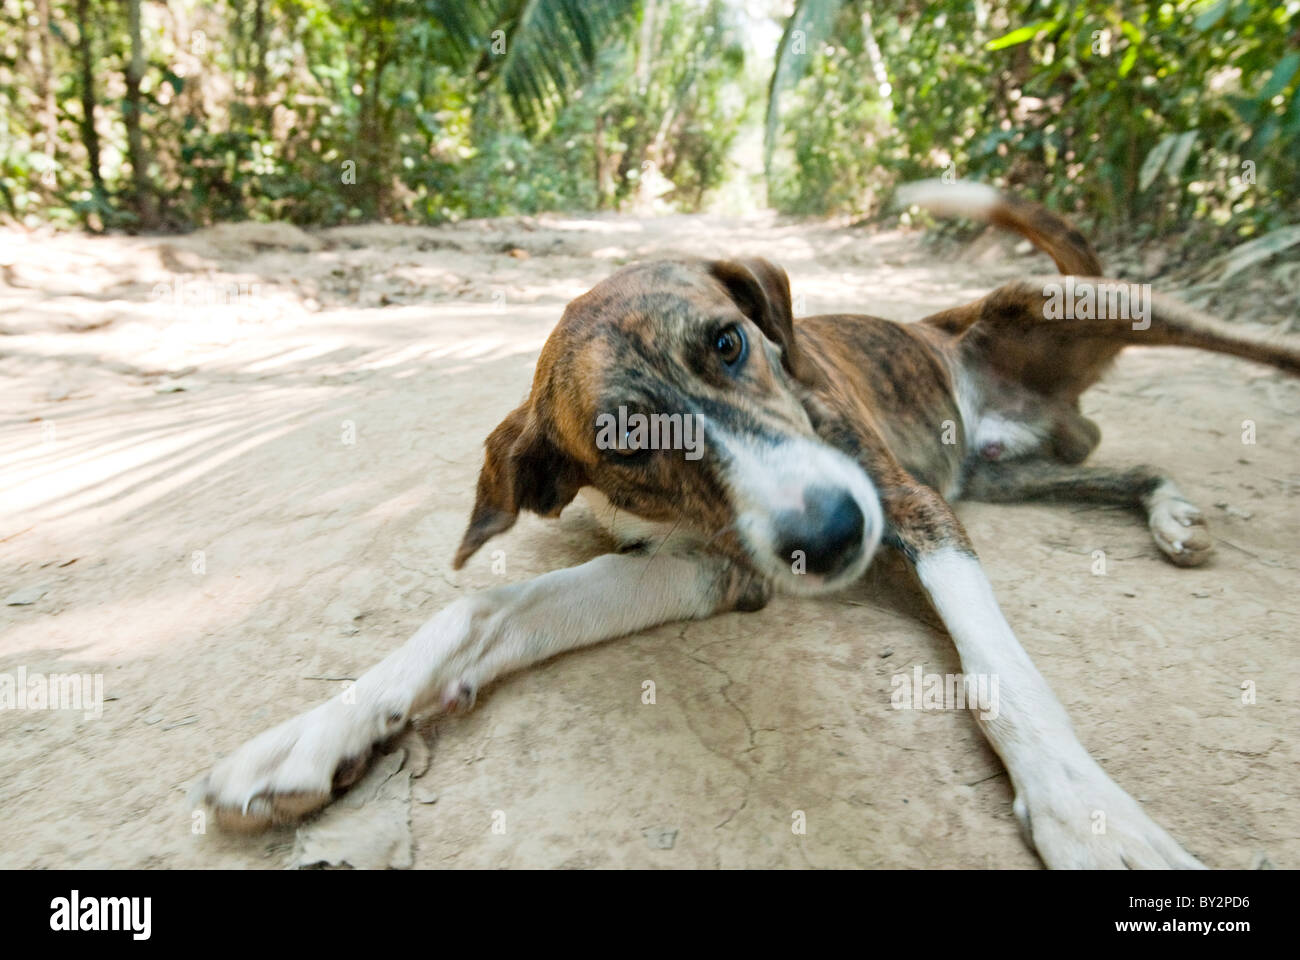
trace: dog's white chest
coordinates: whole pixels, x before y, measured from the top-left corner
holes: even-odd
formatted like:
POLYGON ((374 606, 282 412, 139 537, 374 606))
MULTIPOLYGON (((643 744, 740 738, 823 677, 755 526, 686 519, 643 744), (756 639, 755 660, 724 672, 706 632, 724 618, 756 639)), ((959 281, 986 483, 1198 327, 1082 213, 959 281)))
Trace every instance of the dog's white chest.
POLYGON ((666 537, 673 530, 673 525, 665 522, 648 521, 613 505, 602 492, 592 486, 584 486, 579 492, 603 528, 622 545, 666 537))

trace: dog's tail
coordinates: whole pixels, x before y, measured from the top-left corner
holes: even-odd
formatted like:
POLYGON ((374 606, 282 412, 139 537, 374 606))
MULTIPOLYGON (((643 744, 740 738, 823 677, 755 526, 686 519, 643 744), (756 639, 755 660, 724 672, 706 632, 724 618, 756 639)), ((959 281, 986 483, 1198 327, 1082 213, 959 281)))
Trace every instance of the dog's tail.
POLYGON ((910 183, 899 188, 897 196, 902 206, 917 205, 938 216, 963 216, 1003 228, 1023 236, 1053 259, 1061 273, 1085 276, 1100 276, 1103 272, 1100 260, 1088 240, 1068 221, 1035 203, 1003 194, 991 186, 969 181, 945 182, 937 178, 910 183))
POLYGON ((1069 341, 1106 341, 1116 345, 1181 346, 1227 354, 1275 367, 1293 375, 1300 375, 1300 346, 1275 341, 1275 336, 1225 322, 1166 295, 1152 292, 1148 285, 1103 278, 1063 278, 1046 276, 1007 283, 979 302, 975 322, 986 331, 1001 329, 1012 336, 1060 338, 1062 350, 1069 341), (1087 301, 1087 316, 1078 315, 1075 308, 1087 301))
POLYGON ((967 334, 968 348, 981 338, 973 326, 988 334, 999 329, 1005 335, 986 346, 993 353, 1019 354, 1029 341, 1049 340, 1046 355, 1059 376, 1071 344, 1088 339, 1113 343, 1115 351, 1127 344, 1185 346, 1233 355, 1300 375, 1300 350, 1223 322, 1173 298, 1149 292, 1150 287, 1102 277, 1101 261, 1085 237, 1067 221, 1034 203, 1009 197, 986 185, 964 181, 926 180, 900 187, 899 198, 904 204, 914 204, 941 216, 964 216, 1002 227, 1026 237, 1054 260, 1061 272, 1078 278, 1074 290, 1094 298, 1089 318, 1075 318, 1073 308, 1059 326, 1042 322, 1053 315, 1047 304, 1054 297, 1068 299, 1061 278, 1046 277, 1007 284, 974 306, 941 312, 923 321, 956 335, 967 334), (1103 309, 1120 298, 1128 309, 1103 309), (1135 316, 1133 307, 1143 307, 1141 317, 1135 316))

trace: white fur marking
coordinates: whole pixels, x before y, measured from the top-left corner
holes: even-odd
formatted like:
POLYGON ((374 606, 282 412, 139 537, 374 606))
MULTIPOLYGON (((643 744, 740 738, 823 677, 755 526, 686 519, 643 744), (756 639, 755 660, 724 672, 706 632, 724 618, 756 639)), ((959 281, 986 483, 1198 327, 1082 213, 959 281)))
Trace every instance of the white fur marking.
POLYGON ((900 207, 915 205, 941 216, 965 216, 974 219, 987 220, 990 214, 1003 200, 999 192, 994 188, 985 184, 960 180, 948 183, 938 179, 928 179, 904 185, 896 193, 900 207))
POLYGON ((1013 634, 1002 613, 979 562, 969 554, 953 548, 943 548, 918 558, 916 572, 955 642, 964 673, 999 677, 999 715, 975 714, 978 722, 1005 764, 1017 794, 1013 808, 1027 836, 1048 866, 1071 868, 1175 867, 1192 868, 1201 866, 1143 812, 1140 806, 1105 774, 1079 742, 1062 707, 1013 634), (1099 833, 1094 829, 1099 812, 1107 829, 1099 833))
POLYGON ((876 488, 860 465, 841 452, 817 440, 801 437, 785 438, 774 444, 731 434, 710 422, 707 427, 708 438, 726 454, 725 483, 731 496, 737 530, 754 564, 785 592, 807 595, 833 590, 852 582, 864 572, 878 546, 883 532, 883 514, 876 488), (803 510, 803 492, 814 486, 835 487, 850 493, 862 513, 864 537, 859 559, 832 579, 808 573, 794 573, 790 559, 776 556, 775 515, 786 510, 803 510))

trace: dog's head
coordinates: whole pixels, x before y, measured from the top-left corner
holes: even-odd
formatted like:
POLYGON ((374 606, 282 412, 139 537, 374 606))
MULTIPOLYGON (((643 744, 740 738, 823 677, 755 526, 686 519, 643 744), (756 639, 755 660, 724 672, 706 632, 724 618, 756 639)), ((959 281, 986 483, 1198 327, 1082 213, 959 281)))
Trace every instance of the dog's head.
POLYGON ((622 269, 570 304, 541 352, 530 396, 489 435, 474 510, 453 564, 458 568, 488 539, 512 526, 521 508, 553 517, 587 484, 596 488, 618 509, 699 532, 713 546, 790 592, 811 593, 839 587, 861 574, 878 544, 882 526, 880 503, 872 483, 857 463, 819 438, 809 414, 810 390, 822 374, 795 339, 789 281, 782 269, 762 260, 654 262, 622 269))

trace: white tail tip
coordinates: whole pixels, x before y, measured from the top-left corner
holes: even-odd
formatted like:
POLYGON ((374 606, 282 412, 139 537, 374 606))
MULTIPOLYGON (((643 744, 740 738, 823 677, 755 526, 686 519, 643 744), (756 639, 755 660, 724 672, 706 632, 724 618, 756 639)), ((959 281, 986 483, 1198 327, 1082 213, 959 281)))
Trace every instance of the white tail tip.
POLYGON ((918 206, 940 216, 963 216, 985 221, 1002 201, 1002 195, 994 188, 985 184, 959 180, 948 182, 938 179, 930 179, 902 185, 896 192, 897 201, 900 207, 918 206))

